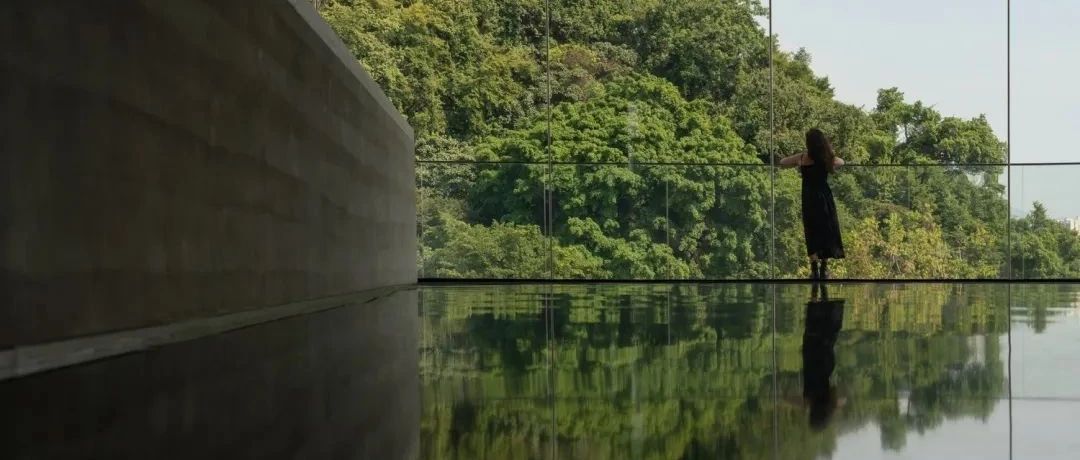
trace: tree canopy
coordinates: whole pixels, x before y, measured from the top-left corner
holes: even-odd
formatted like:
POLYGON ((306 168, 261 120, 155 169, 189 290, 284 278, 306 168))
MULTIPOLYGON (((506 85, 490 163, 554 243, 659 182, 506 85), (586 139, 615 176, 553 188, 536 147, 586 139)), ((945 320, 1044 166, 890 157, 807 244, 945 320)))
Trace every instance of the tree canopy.
POLYGON ((875 107, 856 107, 836 100, 828 78, 814 73, 810 51, 783 52, 755 20, 767 12, 759 1, 665 0, 330 0, 319 10, 417 131, 420 270, 426 277, 684 278, 756 278, 806 275, 799 209, 799 179, 793 172, 776 172, 761 161, 803 150, 803 133, 812 126, 827 132, 840 154, 851 164, 832 178, 849 258, 835 267, 837 276, 868 278, 995 278, 1008 270, 1027 277, 1080 277, 1080 237, 1038 209, 1025 217, 1011 218, 1001 177, 1006 147, 983 116, 967 119, 946 115, 895 88, 880 89, 875 107), (1013 248, 1006 247, 1009 221, 1013 226, 1013 248))

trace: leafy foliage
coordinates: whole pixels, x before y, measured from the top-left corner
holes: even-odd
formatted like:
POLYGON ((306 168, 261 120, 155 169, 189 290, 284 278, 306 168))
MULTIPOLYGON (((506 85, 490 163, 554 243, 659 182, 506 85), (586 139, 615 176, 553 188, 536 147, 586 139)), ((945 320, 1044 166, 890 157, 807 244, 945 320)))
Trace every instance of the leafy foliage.
POLYGON ((810 52, 783 53, 754 19, 766 12, 759 1, 665 0, 330 0, 319 10, 416 129, 418 160, 441 162, 419 165, 421 262, 425 276, 470 277, 528 276, 566 278, 745 278, 803 276, 807 273, 801 230, 798 176, 766 167, 774 155, 801 151, 806 128, 822 128, 848 163, 894 166, 844 168, 832 180, 849 255, 835 270, 837 276, 915 278, 927 277, 994 278, 1012 270, 1025 277, 1080 277, 1080 238, 1038 209, 1014 222, 1013 248, 1006 248, 1006 228, 1010 218, 1000 179, 1006 150, 983 116, 967 119, 947 116, 894 88, 880 89, 875 107, 867 109, 838 102, 827 78, 813 73, 810 52), (536 264, 550 246, 557 264, 536 264))

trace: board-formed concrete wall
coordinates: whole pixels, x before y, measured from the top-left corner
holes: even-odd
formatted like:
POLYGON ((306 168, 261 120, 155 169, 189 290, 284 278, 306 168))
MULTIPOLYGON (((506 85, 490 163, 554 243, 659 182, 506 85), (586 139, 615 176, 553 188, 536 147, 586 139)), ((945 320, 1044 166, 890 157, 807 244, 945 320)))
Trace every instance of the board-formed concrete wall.
POLYGON ((3 273, 0 315, 0 349, 158 325, 415 281, 415 210, 412 130, 306 0, 103 0, 0 1, 0 257, 3 273))

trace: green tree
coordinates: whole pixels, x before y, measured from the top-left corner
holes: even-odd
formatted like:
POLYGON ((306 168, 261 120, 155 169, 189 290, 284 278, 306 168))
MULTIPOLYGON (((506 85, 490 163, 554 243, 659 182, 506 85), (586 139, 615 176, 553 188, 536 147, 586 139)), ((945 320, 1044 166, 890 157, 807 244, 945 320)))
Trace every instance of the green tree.
POLYGON ((553 265, 550 270, 564 278, 603 278, 608 276, 603 261, 579 245, 568 246, 550 245, 537 226, 496 222, 489 226, 473 225, 458 220, 449 214, 442 214, 431 226, 425 242, 434 244, 434 248, 425 248, 423 266, 428 271, 427 276, 447 278, 547 278, 549 271, 549 254, 553 265))
POLYGON ((1013 231, 1012 269, 1016 278, 1045 278, 1080 277, 1080 236, 1073 232, 1063 223, 1049 217, 1044 205, 1035 201, 1032 211, 1023 218, 1014 220, 1013 231))
POLYGON ((596 96, 586 101, 560 104, 548 119, 540 116, 519 130, 504 133, 481 144, 477 150, 478 158, 509 162, 543 162, 549 156, 544 143, 550 122, 552 159, 557 162, 594 164, 545 167, 512 166, 484 171, 475 185, 469 203, 480 222, 500 221, 538 224, 536 210, 544 209, 544 188, 549 187, 555 237, 565 244, 580 244, 607 261, 616 278, 694 278, 706 276, 767 276, 765 225, 768 184, 767 170, 717 165, 755 161, 754 150, 739 138, 716 107, 704 101, 686 102, 675 87, 661 78, 640 75, 617 78, 599 88, 596 96), (654 165, 650 163, 695 163, 691 166, 654 165))
MULTIPOLYGON (((806 268, 800 221, 798 175, 730 164, 752 163, 803 150, 804 131, 813 125, 827 131, 840 155, 852 163, 895 166, 843 168, 832 180, 846 240, 855 250, 835 269, 850 276, 919 277, 998 277, 1011 265, 1030 277, 1078 276, 1076 238, 1057 225, 1037 223, 1032 216, 1014 220, 1013 248, 1006 248, 1005 230, 1010 221, 1000 177, 1006 149, 983 116, 967 119, 947 116, 891 87, 880 90, 876 106, 866 109, 838 102, 827 77, 814 74, 809 51, 781 51, 754 18, 766 12, 758 1, 650 0, 627 3, 621 0, 330 0, 320 11, 417 130, 417 159, 428 161, 418 169, 419 233, 425 255, 451 244, 451 239, 432 230, 443 212, 470 226, 508 224, 551 231, 557 247, 578 246, 603 261, 603 276, 653 278, 805 276, 806 268), (904 225, 922 225, 927 230, 901 233, 886 222, 892 216, 904 225), (882 252, 892 253, 888 264, 866 259, 882 252)), ((523 258, 475 257, 471 260, 500 265, 438 269, 443 273, 533 273, 534 267, 505 265, 523 258)))
POLYGON ((418 132, 418 141, 422 143, 426 135, 444 133, 460 139, 485 134, 494 128, 513 124, 518 119, 537 111, 537 104, 541 99, 539 71, 535 47, 522 40, 500 40, 494 33, 525 32, 508 26, 507 20, 484 21, 486 11, 469 2, 454 0, 397 1, 391 0, 338 0, 325 5, 320 12, 418 132))

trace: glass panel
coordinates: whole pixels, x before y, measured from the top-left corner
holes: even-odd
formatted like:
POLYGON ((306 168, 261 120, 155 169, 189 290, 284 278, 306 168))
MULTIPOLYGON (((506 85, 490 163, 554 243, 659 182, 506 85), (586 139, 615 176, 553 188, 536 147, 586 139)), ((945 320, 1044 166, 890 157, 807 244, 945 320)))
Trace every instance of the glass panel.
POLYGON ((1011 5, 1011 126, 1012 162, 1077 162, 1074 149, 1080 140, 1080 88, 1075 83, 1075 76, 1080 69, 1080 63, 1069 57, 1080 55, 1080 30, 1075 26, 1080 19, 1080 3, 1066 0, 1012 0, 1011 5))
POLYGON ((755 163, 768 137, 768 32, 758 22, 767 11, 756 1, 691 1, 619 0, 579 1, 558 0, 552 1, 551 54, 554 159, 561 162, 647 163, 755 163))
MULTIPOLYGON (((1008 206, 1005 182, 1005 166, 925 166, 914 168, 896 168, 911 176, 906 185, 913 217, 920 220, 909 223, 906 227, 904 250, 913 268, 912 278, 955 279, 999 279, 1007 276, 1007 242, 1008 206)), ((884 227, 889 228, 890 222, 886 221, 884 227)))
MULTIPOLYGON (((1004 167, 888 166, 843 166, 829 179, 837 207, 846 258, 830 264, 830 277, 865 279, 981 279, 1002 277, 1006 267, 1006 226, 1007 204, 1003 185, 999 183, 1004 167)), ((777 182, 777 266, 780 277, 806 278, 809 274, 801 218, 800 176, 798 172, 785 170, 779 174, 777 182)))
POLYGON ((689 274, 687 264, 679 260, 669 245, 665 217, 667 209, 663 168, 643 166, 631 167, 616 165, 555 165, 550 183, 554 266, 553 277, 559 279, 668 279, 687 278, 689 274))
POLYGON ((781 51, 775 54, 775 114, 780 154, 802 151, 804 131, 814 126, 825 131, 842 157, 857 163, 1000 163, 1006 161, 1000 141, 1004 141, 1007 104, 1007 0, 969 0, 963 1, 911 0, 901 5, 884 5, 878 2, 773 0, 773 27, 781 51))
POLYGON ((1080 165, 1016 166, 1011 167, 1012 193, 1012 243, 1011 260, 1014 279, 1045 279, 1080 278, 1080 201, 1075 199, 1080 189, 1075 180, 1080 171, 1080 165))
POLYGON ((772 227, 770 216, 770 168, 766 166, 719 166, 685 166, 668 168, 665 187, 668 195, 669 233, 670 244, 678 259, 686 263, 691 271, 690 279, 764 279, 770 276, 770 250, 772 227))
POLYGON ((632 279, 636 280, 764 278, 768 276, 768 168, 763 166, 723 166, 705 165, 683 166, 637 165, 589 165, 557 165, 552 168, 551 193, 554 277, 560 279, 632 279))
MULTIPOLYGON (((873 2, 772 0, 774 30, 780 48, 774 54, 774 98, 777 150, 780 157, 805 151, 805 131, 819 127, 830 140, 835 152, 849 164, 831 179, 848 258, 830 269, 833 277, 874 278, 996 278, 1004 274, 1006 221, 1003 168, 867 167, 863 165, 1005 164, 1006 160, 1007 45, 1006 0, 950 2, 919 0, 891 8, 873 2), (926 10, 945 13, 928 18, 926 10)), ((809 274, 801 232, 798 175, 781 173, 777 180, 777 274, 782 277, 803 278, 809 274)))
POLYGON ((550 55, 552 103, 550 160, 554 163, 551 204, 555 278, 646 279, 759 278, 768 276, 768 229, 763 227, 768 206, 768 171, 699 167, 695 165, 761 165, 768 136, 768 34, 758 21, 766 11, 755 2, 616 0, 596 2, 554 1, 552 7, 550 55))
POLYGON ((419 225, 423 233, 420 238, 421 270, 425 277, 470 279, 485 278, 508 279, 546 279, 549 271, 543 261, 547 259, 548 245, 543 233, 543 182, 547 167, 542 165, 474 163, 426 163, 419 170, 421 186, 417 194, 421 197, 419 225))

